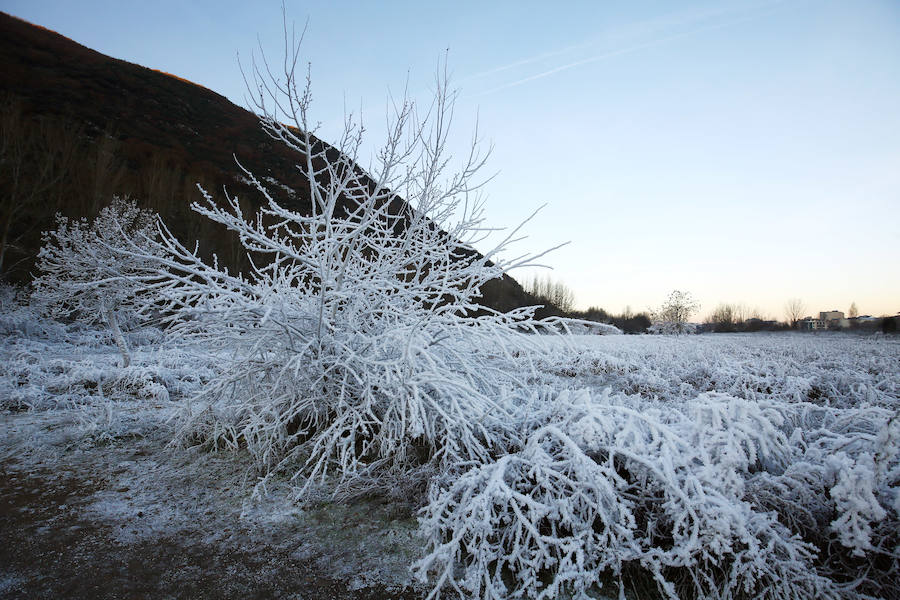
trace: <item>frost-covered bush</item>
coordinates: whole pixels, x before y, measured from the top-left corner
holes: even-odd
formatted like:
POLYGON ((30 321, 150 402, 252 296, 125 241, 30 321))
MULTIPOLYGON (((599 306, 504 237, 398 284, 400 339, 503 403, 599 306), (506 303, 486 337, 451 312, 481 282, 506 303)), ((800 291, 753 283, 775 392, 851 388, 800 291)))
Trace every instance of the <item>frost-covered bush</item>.
POLYGON ((386 139, 368 173, 356 164, 364 130, 350 123, 333 148, 316 139, 308 116, 310 93, 289 64, 282 80, 260 84, 262 124, 268 134, 296 152, 297 166, 310 185, 311 212, 294 211, 275 200, 265 180, 245 173, 260 195, 261 208, 248 216, 235 196, 218 205, 208 193, 192 209, 236 233, 256 266, 248 274, 233 274, 205 261, 162 228, 162 239, 151 258, 168 279, 156 288, 173 337, 189 338, 228 357, 227 369, 188 405, 181 440, 249 449, 263 473, 289 467, 307 490, 335 472, 343 490, 368 489, 380 480, 420 484, 433 469, 459 461, 484 461, 504 448, 510 421, 505 396, 523 383, 522 356, 513 353, 534 341, 525 332, 538 326, 529 307, 501 314, 481 304, 481 287, 510 268, 530 262, 531 257, 503 258, 516 232, 504 236, 484 256, 473 249, 491 233, 483 223, 478 174, 484 160, 476 144, 456 168, 446 152, 454 96, 440 74, 433 103, 423 111, 410 101, 398 103, 386 139))
POLYGON ((690 293, 678 290, 674 290, 660 308, 654 311, 651 315, 652 324, 650 329, 650 333, 671 334, 696 333, 696 327, 688 322, 691 316, 699 310, 699 304, 695 301, 690 293))
POLYGON ((895 590, 896 573, 900 562, 900 412, 872 406, 853 408, 829 408, 802 403, 778 408, 785 418, 784 430, 791 430, 791 452, 783 470, 765 470, 752 474, 747 481, 747 491, 761 509, 776 511, 783 522, 820 550, 823 560, 820 572, 839 581, 855 581, 858 591, 878 596, 889 595, 889 590, 895 590))
POLYGON ((617 578, 643 570, 668 598, 751 596, 773 598, 837 597, 837 587, 815 570, 816 549, 778 521, 776 513, 757 510, 745 492, 745 479, 751 471, 767 467, 780 470, 789 453, 788 441, 779 428, 783 417, 776 411, 728 396, 704 395, 680 410, 665 409, 628 396, 604 394, 597 397, 585 391, 560 394, 539 422, 545 423, 529 434, 521 450, 472 467, 434 487, 421 524, 432 541, 429 555, 416 565, 420 575, 433 574, 436 594, 443 588, 454 589, 464 597, 499 598, 555 598, 566 593, 578 598, 597 589, 602 573, 617 578))
POLYGON ((894 597, 900 557, 900 452, 898 420, 899 345, 852 337, 814 342, 799 336, 733 336, 725 338, 594 338, 584 335, 568 345, 546 339, 534 384, 548 386, 513 404, 519 437, 507 444, 510 451, 484 462, 466 464, 433 479, 421 526, 431 542, 427 555, 415 566, 420 577, 433 580, 435 596, 526 598, 611 594, 598 582, 633 590, 635 580, 655 581, 662 596, 673 598, 729 598, 894 597), (594 385, 592 391, 558 392, 573 383, 594 385), (808 395, 812 387, 823 390, 814 405, 808 395))
POLYGON ((57 214, 57 228, 43 233, 43 245, 38 254, 37 264, 40 274, 34 281, 33 300, 46 306, 52 316, 72 318, 85 323, 106 322, 122 356, 123 366, 129 366, 131 356, 120 326, 140 317, 145 306, 142 294, 153 275, 151 260, 157 247, 152 242, 157 237, 156 215, 150 211, 138 208, 136 201, 116 197, 93 219, 71 219, 57 214), (139 250, 130 253, 127 248, 139 250))

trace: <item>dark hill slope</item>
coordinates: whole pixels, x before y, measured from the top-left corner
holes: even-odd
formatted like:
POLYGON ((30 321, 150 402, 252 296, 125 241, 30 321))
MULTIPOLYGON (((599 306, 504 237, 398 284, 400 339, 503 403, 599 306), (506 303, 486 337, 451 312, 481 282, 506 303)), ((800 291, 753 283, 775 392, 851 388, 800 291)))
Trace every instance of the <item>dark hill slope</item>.
POLYGON ((3 14, 0 18, 0 58, 3 68, 0 78, 4 89, 23 99, 29 116, 62 118, 80 122, 91 137, 104 130, 120 141, 129 169, 140 169, 143 163, 161 153, 172 164, 189 171, 194 170, 231 182, 235 166, 233 155, 237 154, 251 171, 276 173, 281 178, 294 179, 291 153, 264 135, 253 114, 236 106, 217 93, 177 77, 103 55, 51 31, 3 14))
MULTIPOLYGON (((129 194, 160 213, 181 239, 199 239, 202 247, 216 251, 227 266, 245 268, 243 253, 236 241, 187 207, 199 197, 196 182, 213 191, 224 187, 252 202, 256 196, 239 180, 235 157, 258 177, 270 176, 298 192, 296 196, 279 198, 288 206, 302 212, 309 211, 309 187, 293 166, 298 156, 269 138, 260 128, 256 117, 213 91, 177 77, 100 54, 54 32, 0 12, 0 83, 6 95, 2 100, 2 172, 0 176, 0 273, 13 281, 27 281, 40 240, 40 231, 51 228, 56 211, 72 216, 91 216, 115 194, 129 194)), ((533 301, 511 277, 487 285, 484 291, 488 304, 504 311, 533 301)))

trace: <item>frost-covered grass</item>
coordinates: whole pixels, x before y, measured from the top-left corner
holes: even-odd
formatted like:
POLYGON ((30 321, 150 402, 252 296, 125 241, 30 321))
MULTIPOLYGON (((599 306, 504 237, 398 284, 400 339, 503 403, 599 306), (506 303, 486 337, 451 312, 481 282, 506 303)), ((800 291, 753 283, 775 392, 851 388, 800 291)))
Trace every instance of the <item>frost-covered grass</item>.
POLYGON ((545 357, 540 366, 543 375, 555 376, 560 385, 578 386, 609 387, 616 391, 663 401, 686 400, 705 392, 719 392, 750 400, 770 400, 788 402, 804 402, 833 407, 859 407, 869 404, 896 409, 900 391, 900 342, 897 338, 828 333, 824 334, 721 334, 698 336, 574 336, 567 342, 560 338, 545 338, 545 357), (566 352, 566 346, 574 347, 575 352, 566 352))
MULTIPOLYGON (((110 353, 111 337, 103 332, 78 326, 55 324, 24 335, 18 331, 0 336, 0 409, 15 410, 101 406, 119 400, 136 398, 150 402, 168 403, 172 394, 178 397, 190 396, 220 371, 215 362, 182 348, 151 345, 141 342, 141 332, 128 338, 135 347, 136 361, 128 367, 118 367, 118 357, 110 353)), ((158 339, 158 332, 149 335, 158 339)))
MULTIPOLYGON (((123 448, 134 443, 152 454, 140 467, 114 463, 113 488, 98 494, 92 509, 98 518, 118 519, 139 509, 147 517, 122 533, 139 537, 191 519, 190 507, 197 497, 215 513, 262 522, 304 519, 304 527, 332 546, 384 543, 384 549, 396 548, 391 564, 413 560, 410 549, 427 540, 414 568, 434 597, 534 598, 662 595, 674 598, 731 598, 896 597, 900 538, 900 339, 835 335, 608 336, 530 337, 513 353, 481 347, 486 374, 499 365, 508 370, 488 412, 463 427, 484 450, 467 460, 423 464, 418 473, 387 472, 377 482, 365 475, 365 455, 348 454, 322 466, 338 475, 321 480, 321 493, 338 492, 336 503, 316 505, 324 496, 309 497, 300 510, 285 504, 305 480, 289 480, 290 470, 263 476, 240 434, 228 444, 209 443, 228 422, 227 407, 238 395, 210 396, 229 363, 223 351, 179 344, 152 328, 129 333, 134 363, 122 369, 112 337, 94 329, 45 320, 4 289, 0 314, 0 405, 22 433, 6 436, 3 456, 21 455, 23 439, 47 462, 61 461, 73 448, 123 448), (404 520, 375 518, 364 534, 343 531, 339 520, 361 520, 393 488, 402 489, 410 506, 421 508, 417 535, 404 520), (163 510, 152 481, 169 481, 185 502, 163 510), (359 477, 340 471, 340 460, 359 461, 359 477), (40 440, 52 438, 61 450, 50 459, 40 440), (239 489, 239 494, 217 491, 217 477, 239 489), (428 489, 405 486, 424 477, 428 489), (185 438, 185 426, 198 437, 185 438)), ((292 459, 301 463, 317 442, 295 438, 292 459)), ((342 436, 338 422, 325 424, 328 435, 342 436)), ((210 530, 209 539, 230 540, 210 530)), ((366 570, 349 568, 349 578, 366 570)), ((372 570, 371 557, 359 559, 372 570)))

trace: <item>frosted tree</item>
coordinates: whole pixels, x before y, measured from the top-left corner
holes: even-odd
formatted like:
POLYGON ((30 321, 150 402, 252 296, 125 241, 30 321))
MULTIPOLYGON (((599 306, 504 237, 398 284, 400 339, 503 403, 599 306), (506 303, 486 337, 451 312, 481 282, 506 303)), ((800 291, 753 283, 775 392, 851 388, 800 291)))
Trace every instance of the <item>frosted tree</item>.
POLYGON ((684 333, 690 317, 698 311, 700 307, 689 292, 674 290, 663 305, 653 313, 652 318, 656 330, 665 333, 673 333, 677 334, 684 333))
POLYGON ((264 131, 296 153, 297 167, 308 183, 312 210, 303 213, 277 202, 264 179, 244 171, 259 195, 258 210, 246 216, 247 201, 228 195, 218 204, 207 191, 193 209, 237 234, 255 265, 250 273, 234 274, 203 260, 164 229, 157 262, 169 278, 157 289, 171 322, 170 332, 227 350, 234 362, 189 405, 183 439, 250 450, 263 473, 289 467, 305 491, 335 472, 339 489, 349 493, 397 481, 423 482, 428 471, 457 460, 482 459, 501 448, 508 422, 504 400, 522 372, 514 348, 533 343, 523 332, 541 325, 533 319, 533 307, 501 314, 481 304, 481 286, 511 268, 532 264, 535 256, 506 257, 504 252, 516 238, 518 229, 497 234, 495 245, 482 255, 473 248, 497 232, 485 226, 479 172, 486 158, 476 140, 457 164, 447 152, 454 97, 444 69, 438 72, 434 97, 424 109, 408 98, 393 105, 387 136, 367 170, 358 167, 364 129, 351 119, 333 147, 314 137, 309 74, 298 73, 299 43, 294 43, 278 78, 264 59, 250 73, 264 131))
POLYGON ((153 242, 157 237, 156 215, 152 211, 140 209, 135 201, 117 197, 93 219, 71 219, 57 214, 57 228, 43 233, 43 243, 36 262, 41 274, 33 281, 35 298, 45 305, 53 316, 74 318, 83 322, 106 322, 122 357, 123 366, 129 366, 131 358, 121 326, 140 315, 143 301, 141 292, 155 275, 154 259, 161 251, 153 242))

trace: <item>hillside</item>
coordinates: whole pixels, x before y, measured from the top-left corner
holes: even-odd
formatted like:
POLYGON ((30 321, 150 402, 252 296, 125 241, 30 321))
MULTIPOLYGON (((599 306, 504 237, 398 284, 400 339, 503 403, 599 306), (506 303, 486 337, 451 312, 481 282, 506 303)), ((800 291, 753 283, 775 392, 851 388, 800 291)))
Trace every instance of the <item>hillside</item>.
MULTIPOLYGON (((211 191, 227 189, 252 203, 256 196, 240 180, 235 158, 260 178, 271 177, 297 192, 279 199, 288 207, 303 212, 309 211, 309 188, 293 167, 299 157, 264 134, 254 114, 235 105, 222 96, 188 80, 103 55, 47 29, 0 12, 0 84, 6 93, 2 100, 2 172, 0 176, 0 274, 13 281, 28 281, 42 231, 51 227, 56 211, 72 216, 91 216, 114 194, 132 195, 143 205, 158 211, 181 239, 198 240, 207 253, 215 251, 226 265, 238 269, 246 266, 240 246, 224 232, 189 210, 190 202, 199 199, 196 183, 211 191)), ((488 305, 504 310, 530 303, 532 299, 509 276, 484 290, 488 305)))

